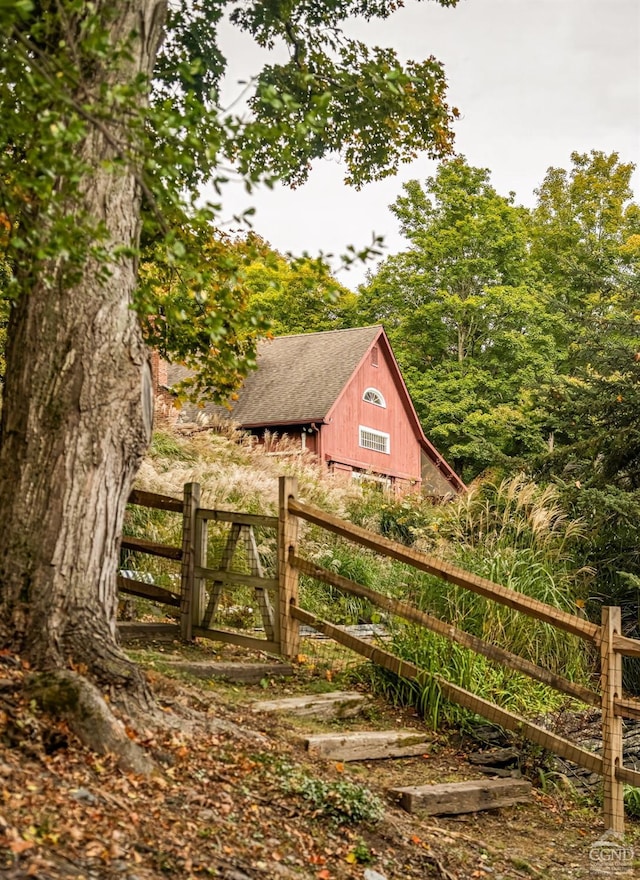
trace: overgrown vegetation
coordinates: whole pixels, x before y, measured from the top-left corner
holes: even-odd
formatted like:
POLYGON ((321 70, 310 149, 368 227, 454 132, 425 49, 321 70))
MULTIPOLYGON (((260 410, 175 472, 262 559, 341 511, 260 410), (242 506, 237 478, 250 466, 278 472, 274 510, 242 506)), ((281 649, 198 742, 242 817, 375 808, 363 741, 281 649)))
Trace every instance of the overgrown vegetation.
MULTIPOLYGON (((305 456, 267 456, 243 434, 227 429, 227 433, 198 432, 187 438, 169 434, 156 441, 141 473, 143 488, 179 495, 185 481, 201 482, 206 506, 275 514, 277 510, 277 478, 282 472, 298 476, 300 498, 381 532, 560 609, 575 613, 589 589, 593 572, 576 563, 573 548, 583 535, 583 524, 567 517, 553 488, 541 488, 522 475, 498 484, 484 483, 459 500, 440 507, 416 495, 397 500, 358 485, 335 483, 320 474, 314 460, 305 456)), ((301 524, 301 554, 324 568, 388 595, 413 602, 420 608, 491 643, 501 646, 574 681, 588 682, 592 659, 582 641, 472 593, 356 546, 315 527, 301 524)), ((517 712, 530 716, 543 715, 565 704, 562 697, 543 686, 418 627, 403 622, 368 602, 304 576, 301 580, 301 605, 318 616, 342 626, 363 623, 380 624, 390 640, 385 646, 429 672, 437 674, 517 712)), ((372 683, 393 701, 414 703, 435 727, 443 721, 462 724, 467 716, 463 711, 443 702, 435 682, 421 689, 378 671, 372 683)), ((258 626, 254 595, 246 588, 226 589, 221 609, 226 625, 258 626)), ((138 509, 130 522, 143 535, 148 512, 149 537, 163 541, 161 523, 172 515, 138 509)), ((266 571, 272 571, 275 535, 265 529, 258 533, 258 549, 266 571)), ((212 564, 224 542, 224 535, 212 528, 212 564)))

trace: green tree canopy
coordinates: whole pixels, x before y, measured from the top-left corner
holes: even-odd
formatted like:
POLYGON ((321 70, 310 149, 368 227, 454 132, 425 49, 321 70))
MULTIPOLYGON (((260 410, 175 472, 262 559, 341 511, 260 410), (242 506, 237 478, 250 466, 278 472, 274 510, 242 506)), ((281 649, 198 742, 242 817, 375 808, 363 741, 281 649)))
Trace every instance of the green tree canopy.
POLYGON ((550 168, 538 193, 538 204, 532 215, 532 251, 539 279, 553 294, 550 305, 559 319, 555 325, 560 360, 555 378, 541 387, 538 399, 545 423, 555 438, 553 454, 538 463, 537 474, 543 479, 554 479, 562 487, 564 504, 571 513, 585 522, 585 537, 577 551, 594 573, 593 591, 607 602, 621 603, 626 610, 628 632, 638 618, 638 577, 640 573, 637 527, 640 511, 640 314, 640 206, 632 200, 631 179, 634 165, 619 160, 618 155, 593 151, 589 154, 572 153, 570 170, 550 168))
POLYGON ((588 154, 571 153, 571 169, 550 168, 537 192, 537 204, 531 216, 531 251, 539 276, 553 291, 553 307, 563 319, 558 326, 564 328, 567 349, 589 320, 605 317, 615 308, 619 295, 627 289, 635 271, 633 260, 633 236, 640 234, 640 206, 632 201, 631 178, 635 165, 621 162, 617 153, 606 154, 600 151, 592 151, 588 154))
POLYGON ((361 293, 359 307, 363 321, 383 321, 389 332, 419 413, 430 437, 468 477, 506 456, 540 450, 542 441, 532 408, 531 389, 545 377, 550 377, 557 357, 545 292, 535 284, 529 255, 526 211, 513 204, 513 198, 499 195, 491 185, 488 170, 470 167, 462 156, 441 164, 436 175, 422 184, 412 180, 391 208, 409 242, 409 249, 386 260, 361 293))
POLYGON ((563 448, 586 455, 594 465, 593 476, 599 472, 609 480, 632 480, 622 459, 624 447, 631 462, 636 454, 633 433, 638 411, 635 394, 638 341, 638 294, 640 290, 640 206, 633 201, 630 183, 634 165, 620 162, 618 155, 593 151, 589 154, 573 153, 571 171, 551 167, 538 191, 538 204, 531 217, 532 254, 538 279, 551 293, 549 308, 557 318, 554 325, 560 359, 554 381, 541 387, 540 406, 546 410, 550 429, 554 431, 558 455, 564 458, 563 448))
POLYGON ((353 326, 356 295, 336 280, 322 260, 305 257, 293 259, 271 250, 249 263, 246 272, 246 281, 249 292, 249 304, 252 315, 268 317, 270 333, 275 336, 349 328, 353 326))

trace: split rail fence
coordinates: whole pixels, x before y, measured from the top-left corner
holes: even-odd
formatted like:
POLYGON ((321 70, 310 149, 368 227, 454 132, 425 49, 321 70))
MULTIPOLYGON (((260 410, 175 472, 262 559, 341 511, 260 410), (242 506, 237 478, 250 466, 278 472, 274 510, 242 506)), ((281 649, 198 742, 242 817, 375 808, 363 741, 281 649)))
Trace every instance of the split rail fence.
POLYGON ((295 478, 280 478, 278 517, 200 509, 200 486, 187 483, 182 500, 134 491, 129 502, 183 513, 182 547, 169 547, 138 539, 124 538, 122 547, 179 561, 181 565, 181 591, 179 596, 157 586, 120 578, 121 590, 180 608, 180 625, 173 628, 185 641, 199 636, 295 658, 299 652, 299 624, 305 624, 401 678, 423 684, 435 680, 444 698, 526 738, 553 753, 603 777, 605 828, 624 832, 623 784, 640 787, 640 772, 623 765, 622 717, 640 719, 640 702, 622 697, 622 656, 640 657, 640 641, 622 636, 620 607, 604 607, 600 626, 338 518, 297 500, 295 478), (397 617, 410 621, 511 669, 527 675, 585 704, 601 708, 603 749, 601 757, 441 677, 425 671, 369 641, 356 636, 300 607, 298 583, 301 574, 360 598, 397 617), (302 558, 297 545, 300 519, 363 547, 468 590, 585 640, 599 649, 601 668, 599 692, 571 681, 498 646, 478 638, 403 601, 391 598, 302 558), (225 586, 241 583, 254 588, 266 638, 253 637, 210 627, 211 620, 225 586), (252 530, 255 525, 274 529, 277 534, 277 560, 275 577, 264 578, 252 530), (231 523, 219 568, 207 568, 207 524, 212 521, 231 523), (244 531, 251 573, 230 572, 230 561, 244 531))

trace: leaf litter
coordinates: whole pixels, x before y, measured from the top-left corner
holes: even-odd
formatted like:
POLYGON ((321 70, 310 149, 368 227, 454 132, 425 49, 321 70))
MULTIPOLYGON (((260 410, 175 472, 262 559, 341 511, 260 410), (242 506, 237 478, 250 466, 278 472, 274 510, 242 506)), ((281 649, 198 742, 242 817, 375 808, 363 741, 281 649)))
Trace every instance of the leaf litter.
MULTIPOLYGON (((537 802, 525 812, 517 808, 490 814, 422 821, 399 810, 386 796, 386 789, 407 774, 415 784, 416 761, 383 762, 358 767, 314 760, 302 752, 285 721, 253 716, 246 707, 226 700, 224 688, 207 690, 154 673, 150 677, 160 708, 173 717, 173 725, 140 731, 129 727, 129 735, 150 750, 159 772, 147 778, 121 772, 111 756, 99 756, 80 745, 65 725, 40 713, 24 695, 21 684, 27 671, 19 658, 4 651, 0 656, 0 877, 6 880, 112 880, 158 880, 164 878, 243 880, 350 880, 379 877, 384 880, 493 878, 497 880, 524 877, 580 878, 588 876, 588 839, 599 837, 599 812, 574 809, 569 814, 550 795, 537 795, 537 802), (368 799, 352 793, 362 789, 363 776, 377 803, 384 802, 383 819, 365 811, 368 799), (174 722, 184 715, 184 731, 174 722), (359 812, 350 810, 357 800, 359 812)), ((425 781, 436 781, 464 763, 464 755, 447 748, 419 765, 425 781)))

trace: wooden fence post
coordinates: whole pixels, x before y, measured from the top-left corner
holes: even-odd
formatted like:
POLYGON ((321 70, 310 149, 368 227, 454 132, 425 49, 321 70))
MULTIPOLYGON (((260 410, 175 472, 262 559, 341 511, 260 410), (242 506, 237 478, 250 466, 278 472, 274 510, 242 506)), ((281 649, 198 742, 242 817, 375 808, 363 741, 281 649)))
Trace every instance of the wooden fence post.
POLYGON ((299 654, 299 623, 291 614, 291 607, 298 604, 298 571, 289 562, 289 554, 297 552, 298 519, 295 515, 291 515, 288 510, 288 502, 291 497, 295 498, 297 490, 297 480, 292 477, 280 477, 279 482, 278 560, 278 632, 281 655, 292 660, 299 654))
POLYGON ((183 489, 183 524, 181 574, 181 593, 180 620, 181 638, 186 641, 192 641, 192 608, 194 603, 195 581, 195 563, 196 513, 200 503, 200 485, 196 483, 186 483, 183 489))
MULTIPOLYGON (((194 575, 191 611, 192 626, 203 626, 203 619, 207 605, 206 586, 206 579, 194 575)), ((208 520, 196 518, 194 529, 194 561, 196 567, 206 568, 208 556, 208 520)))
POLYGON ((622 717, 615 713, 614 700, 622 698, 622 656, 614 650, 613 639, 615 634, 621 634, 621 609, 617 607, 602 607, 601 675, 602 707, 603 765, 604 799, 604 819, 605 829, 624 834, 624 816, 623 783, 616 779, 616 768, 623 765, 622 717))

